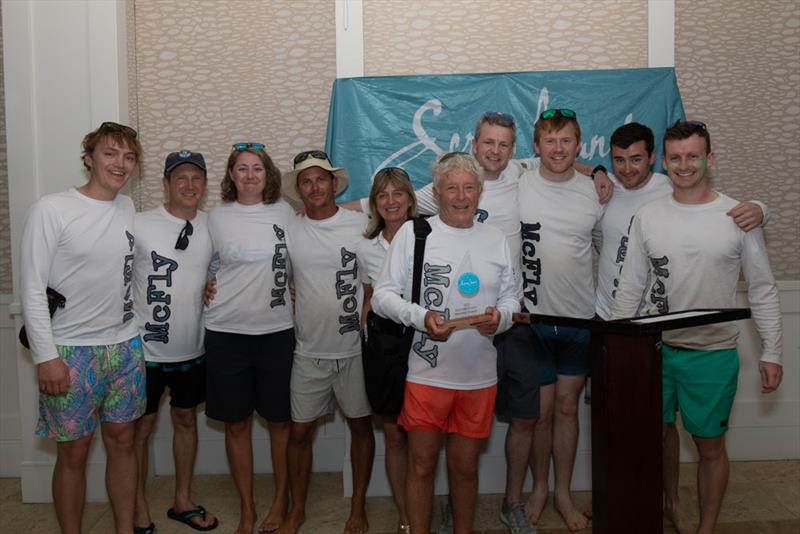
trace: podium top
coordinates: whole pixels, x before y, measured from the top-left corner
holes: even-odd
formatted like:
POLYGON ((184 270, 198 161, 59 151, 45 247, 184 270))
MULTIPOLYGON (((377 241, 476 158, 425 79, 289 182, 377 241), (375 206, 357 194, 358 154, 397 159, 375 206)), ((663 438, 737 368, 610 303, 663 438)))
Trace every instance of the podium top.
POLYGON ((513 316, 515 322, 528 323, 533 323, 590 329, 594 332, 618 334, 633 336, 643 336, 659 333, 663 331, 745 319, 751 316, 749 308, 726 308, 722 309, 698 309, 673 312, 661 315, 636 317, 609 321, 590 319, 584 319, 547 315, 518 313, 513 316))

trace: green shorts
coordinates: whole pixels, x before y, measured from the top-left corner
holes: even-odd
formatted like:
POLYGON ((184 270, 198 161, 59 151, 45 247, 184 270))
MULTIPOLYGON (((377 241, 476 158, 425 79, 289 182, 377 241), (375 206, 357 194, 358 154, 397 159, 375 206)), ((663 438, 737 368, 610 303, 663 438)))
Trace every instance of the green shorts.
POLYGON ((729 417, 737 388, 739 365, 739 357, 736 349, 700 350, 679 348, 663 344, 662 348, 663 368, 663 387, 662 394, 664 423, 674 423, 676 419, 676 411, 680 410, 684 428, 692 435, 705 438, 712 438, 724 434, 728 429, 729 417))

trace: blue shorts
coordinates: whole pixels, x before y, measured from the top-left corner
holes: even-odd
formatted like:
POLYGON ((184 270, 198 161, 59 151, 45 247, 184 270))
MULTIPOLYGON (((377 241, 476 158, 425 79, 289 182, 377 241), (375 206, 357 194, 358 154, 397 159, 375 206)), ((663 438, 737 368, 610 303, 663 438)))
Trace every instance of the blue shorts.
POLYGON ((55 345, 59 356, 66 364, 70 372, 69 391, 63 395, 51 395, 39 392, 39 418, 36 430, 38 436, 50 438, 58 442, 73 441, 93 433, 99 422, 126 423, 136 420, 144 413, 146 402, 145 363, 139 335, 125 342, 109 345, 87 346, 75 346, 55 345))
POLYGON ((588 374, 590 369, 590 331, 586 329, 538 324, 531 324, 533 346, 539 368, 539 386, 554 384, 557 380, 557 375, 574 376, 584 376, 588 374))
POLYGON ((539 373, 537 361, 534 352, 531 329, 526 325, 514 324, 509 331, 494 337, 494 342, 497 352, 497 364, 498 384, 495 411, 498 416, 525 419, 535 419, 539 417, 540 410, 539 389, 539 373))

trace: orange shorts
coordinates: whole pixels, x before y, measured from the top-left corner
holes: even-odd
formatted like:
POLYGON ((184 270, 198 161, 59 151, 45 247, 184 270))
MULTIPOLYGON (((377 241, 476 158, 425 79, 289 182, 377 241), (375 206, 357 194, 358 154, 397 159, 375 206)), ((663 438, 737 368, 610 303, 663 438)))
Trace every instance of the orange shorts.
POLYGON ((406 382, 403 406, 397 423, 408 431, 437 431, 460 434, 465 437, 479 439, 488 437, 490 433, 496 394, 496 386, 474 390, 463 390, 449 389, 410 382, 406 382))

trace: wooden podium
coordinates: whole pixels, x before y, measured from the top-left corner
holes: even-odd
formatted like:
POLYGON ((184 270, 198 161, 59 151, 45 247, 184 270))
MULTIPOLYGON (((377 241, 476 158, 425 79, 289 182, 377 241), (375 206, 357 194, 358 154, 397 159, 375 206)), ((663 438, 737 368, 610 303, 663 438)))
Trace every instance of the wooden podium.
POLYGON ((662 363, 660 349, 662 331, 750 318, 750 309, 732 309, 695 310, 613 321, 589 320, 530 314, 529 322, 590 329, 592 333, 592 485, 593 506, 592 532, 596 534, 663 534, 662 459, 662 363))

